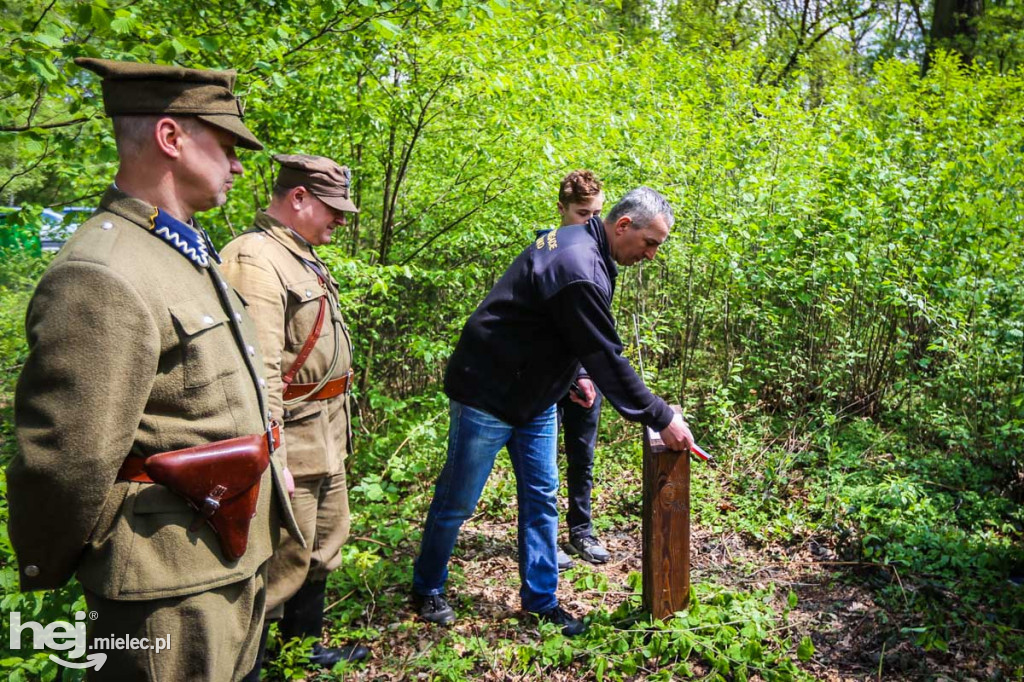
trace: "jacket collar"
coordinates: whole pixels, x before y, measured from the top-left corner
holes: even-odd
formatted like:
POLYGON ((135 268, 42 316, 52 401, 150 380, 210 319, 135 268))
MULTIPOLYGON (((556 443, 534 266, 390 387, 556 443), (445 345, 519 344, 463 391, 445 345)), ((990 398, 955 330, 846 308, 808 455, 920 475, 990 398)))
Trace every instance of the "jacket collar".
POLYGON ((610 254, 610 247, 608 242, 603 220, 600 216, 592 216, 585 224, 587 229, 598 243, 600 253, 606 265, 609 275, 613 282, 617 276, 618 272, 618 266, 610 254))
POLYGON ((305 240, 290 228, 261 209, 257 211, 254 221, 254 227, 261 230, 267 235, 282 245, 292 254, 307 264, 315 274, 334 284, 335 282, 326 263, 317 255, 312 245, 305 240))
POLYGON ((298 257, 307 260, 311 259, 319 263, 320 261, 312 246, 290 228, 261 209, 257 211, 254 221, 254 226, 283 245, 292 253, 298 257))
POLYGON ((149 229, 152 218, 156 212, 156 207, 142 200, 129 196, 112 185, 106 191, 100 201, 100 208, 118 215, 144 228, 149 229))
POLYGON ((101 209, 111 212, 149 231, 169 245, 180 254, 200 268, 208 268, 211 258, 219 263, 220 259, 207 234, 193 218, 188 224, 178 220, 165 211, 142 200, 129 196, 112 184, 100 201, 101 209))

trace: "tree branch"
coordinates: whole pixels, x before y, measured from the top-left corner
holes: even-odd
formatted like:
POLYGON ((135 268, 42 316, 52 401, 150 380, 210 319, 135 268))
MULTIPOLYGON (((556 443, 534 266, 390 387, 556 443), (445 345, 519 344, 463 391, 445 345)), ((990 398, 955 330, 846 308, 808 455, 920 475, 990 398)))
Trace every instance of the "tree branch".
POLYGON ((868 8, 859 13, 840 22, 827 27, 816 35, 806 44, 800 43, 790 56, 786 64, 778 75, 772 80, 771 85, 776 87, 795 67, 798 60, 801 55, 809 52, 813 49, 815 45, 837 28, 841 26, 846 22, 854 22, 867 16, 875 10, 875 4, 873 1, 868 8))
POLYGON ((101 191, 77 197, 76 198, 58 203, 51 204, 51 208, 60 208, 66 206, 73 206, 84 200, 101 196, 106 191, 101 189, 101 191))
POLYGON ((28 32, 30 34, 35 32, 48 12, 51 10, 56 3, 56 0, 51 0, 50 4, 47 6, 28 32))
MULTIPOLYGON (((443 227, 426 240, 411 254, 400 263, 404 266, 410 262, 437 239, 455 227, 509 190, 512 186, 507 186, 503 188, 490 197, 486 197, 486 193, 494 183, 499 180, 496 178, 484 188, 484 201, 443 227)), ((511 178, 516 173, 524 161, 520 159, 508 174, 505 179, 511 178)))
POLYGON ((12 126, 0 126, 0 132, 24 132, 33 129, 52 129, 77 125, 89 121, 93 117, 82 117, 74 119, 55 123, 34 125, 12 126))
POLYGON ((24 170, 13 174, 0 186, 0 196, 9 184, 19 177, 23 176, 31 172, 42 163, 44 159, 48 156, 49 150, 49 140, 46 140, 44 151, 35 162, 24 170))
POLYGON ((920 7, 918 0, 910 0, 911 5, 917 26, 921 33, 922 39, 927 40, 928 33, 923 20, 920 7))

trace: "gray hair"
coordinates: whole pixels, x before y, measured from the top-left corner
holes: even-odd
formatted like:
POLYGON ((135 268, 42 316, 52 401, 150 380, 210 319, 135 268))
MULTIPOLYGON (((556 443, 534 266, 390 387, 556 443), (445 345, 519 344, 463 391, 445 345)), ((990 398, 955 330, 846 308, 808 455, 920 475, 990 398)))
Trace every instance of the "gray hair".
POLYGON ((655 190, 649 187, 642 186, 628 192, 608 213, 606 220, 613 224, 623 216, 629 216, 632 220, 636 229, 642 229, 646 227, 659 215, 663 215, 667 226, 670 230, 674 222, 674 216, 671 207, 665 198, 655 190))

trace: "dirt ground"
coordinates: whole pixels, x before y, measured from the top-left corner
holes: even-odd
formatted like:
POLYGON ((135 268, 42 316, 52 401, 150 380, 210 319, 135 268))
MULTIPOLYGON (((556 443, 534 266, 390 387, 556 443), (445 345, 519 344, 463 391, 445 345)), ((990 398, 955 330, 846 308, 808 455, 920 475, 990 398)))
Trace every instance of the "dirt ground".
MULTIPOLYGON (((692 531, 692 582, 710 581, 738 590, 760 589, 776 585, 776 610, 781 613, 789 590, 795 591, 799 601, 788 617, 793 641, 810 635, 816 649, 812 661, 799 665, 816 678, 829 682, 872 680, 999 680, 999 671, 971 651, 970 643, 950 642, 949 653, 925 651, 899 636, 899 614, 886 613, 876 606, 870 590, 857 584, 872 581, 872 567, 840 561, 833 548, 811 541, 795 546, 756 546, 735 533, 715 534, 696 526, 692 531)), ((452 562, 461 569, 465 579, 452 590, 462 602, 456 602, 459 619, 453 627, 461 635, 535 642, 538 633, 519 606, 517 565, 515 559, 515 525, 476 517, 464 526, 460 540, 461 553, 452 562)), ((368 622, 384 633, 374 645, 374 656, 364 668, 346 675, 346 679, 381 680, 428 678, 427 673, 397 673, 412 666, 401 665, 429 650, 444 634, 439 629, 402 627, 415 619, 410 607, 398 612, 368 614, 368 622)), ((641 571, 640 523, 601 536, 614 559, 594 569, 608 578, 607 590, 577 590, 569 581, 561 580, 558 595, 569 611, 580 615, 599 605, 611 611, 628 596, 627 575, 641 571)), ((549 682, 579 680, 580 670, 560 670, 544 676, 549 682)), ((517 679, 508 674, 495 672, 476 679, 517 679)), ((392 587, 397 595, 406 593, 406 585, 392 587)), ((412 561, 411 554, 396 560, 412 561)), ((502 670, 500 661, 493 668, 502 670)))

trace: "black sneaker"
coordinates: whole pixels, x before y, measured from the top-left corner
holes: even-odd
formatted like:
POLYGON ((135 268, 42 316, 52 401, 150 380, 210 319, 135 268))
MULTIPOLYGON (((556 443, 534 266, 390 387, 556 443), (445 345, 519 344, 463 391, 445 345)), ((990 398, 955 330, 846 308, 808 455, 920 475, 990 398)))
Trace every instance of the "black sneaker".
POLYGON ((324 647, 319 641, 313 645, 309 660, 312 666, 331 668, 342 660, 351 662, 364 660, 370 653, 368 648, 358 643, 347 644, 336 647, 324 647))
POLYGON ((576 636, 584 632, 586 627, 582 619, 575 618, 564 609, 559 604, 545 611, 536 614, 539 620, 548 622, 562 626, 562 634, 568 637, 576 636))
POLYGON ((579 537, 571 538, 568 547, 568 552, 574 555, 578 555, 584 560, 590 563, 597 564, 602 564, 607 562, 610 558, 610 554, 606 548, 592 535, 585 535, 579 537))
POLYGON ((425 595, 413 594, 413 602, 420 618, 429 622, 440 625, 445 626, 452 624, 456 620, 454 610, 445 599, 443 595, 425 595))

